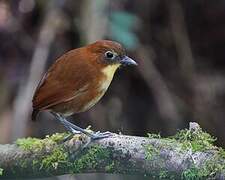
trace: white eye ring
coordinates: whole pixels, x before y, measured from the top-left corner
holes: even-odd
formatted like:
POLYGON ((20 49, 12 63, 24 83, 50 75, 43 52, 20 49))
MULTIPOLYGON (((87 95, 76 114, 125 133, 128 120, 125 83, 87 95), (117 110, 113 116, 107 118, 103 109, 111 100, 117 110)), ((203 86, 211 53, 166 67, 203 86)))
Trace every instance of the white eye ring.
POLYGON ((115 58, 115 54, 111 51, 107 51, 105 54, 105 57, 109 59, 114 59, 115 58))

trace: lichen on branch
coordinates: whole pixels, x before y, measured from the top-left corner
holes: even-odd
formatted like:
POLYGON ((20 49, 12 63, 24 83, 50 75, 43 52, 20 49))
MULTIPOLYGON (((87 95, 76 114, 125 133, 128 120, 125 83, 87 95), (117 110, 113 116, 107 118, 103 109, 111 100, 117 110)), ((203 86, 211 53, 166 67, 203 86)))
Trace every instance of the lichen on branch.
POLYGON ((15 144, 7 145, 0 145, 0 179, 18 177, 16 178, 45 177, 66 174, 89 173, 102 173, 137 174, 151 177, 157 179, 203 179, 210 178, 223 179, 225 176, 225 151, 221 148, 214 146, 215 139, 200 128, 198 124, 194 123, 190 123, 190 129, 180 130, 176 135, 167 138, 163 138, 159 135, 149 133, 148 137, 140 137, 120 135, 115 134, 111 137, 91 142, 87 147, 84 146, 89 139, 84 135, 76 135, 69 141, 63 142, 63 139, 69 134, 63 133, 56 133, 43 139, 29 138, 18 139, 15 144))

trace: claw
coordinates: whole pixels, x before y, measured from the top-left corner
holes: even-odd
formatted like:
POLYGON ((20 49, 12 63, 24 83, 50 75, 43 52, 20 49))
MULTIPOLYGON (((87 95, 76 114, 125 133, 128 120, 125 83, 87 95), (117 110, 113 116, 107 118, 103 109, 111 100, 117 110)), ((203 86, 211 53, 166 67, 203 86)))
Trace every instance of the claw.
POLYGON ((71 127, 71 131, 73 135, 79 134, 83 134, 79 131, 75 130, 72 128, 71 127))
POLYGON ((98 132, 94 133, 91 135, 91 139, 94 140, 100 139, 107 138, 113 135, 112 133, 107 131, 108 132, 103 132, 102 134, 99 130, 98 132))
POLYGON ((90 138, 88 138, 87 142, 85 144, 82 148, 83 149, 87 147, 92 141, 99 139, 107 138, 113 135, 112 133, 108 131, 106 132, 100 133, 102 132, 98 131, 96 132, 92 134, 91 134, 90 138))

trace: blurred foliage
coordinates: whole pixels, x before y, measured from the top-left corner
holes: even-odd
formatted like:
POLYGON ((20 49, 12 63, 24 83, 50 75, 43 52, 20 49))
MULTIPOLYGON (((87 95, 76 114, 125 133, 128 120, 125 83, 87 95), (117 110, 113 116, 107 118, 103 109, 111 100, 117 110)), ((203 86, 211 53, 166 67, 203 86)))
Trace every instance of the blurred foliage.
POLYGON ((138 23, 138 17, 133 14, 126 12, 113 12, 110 17, 110 37, 115 40, 120 42, 129 50, 133 50, 138 47, 139 42, 136 34, 133 30, 137 29, 138 23))

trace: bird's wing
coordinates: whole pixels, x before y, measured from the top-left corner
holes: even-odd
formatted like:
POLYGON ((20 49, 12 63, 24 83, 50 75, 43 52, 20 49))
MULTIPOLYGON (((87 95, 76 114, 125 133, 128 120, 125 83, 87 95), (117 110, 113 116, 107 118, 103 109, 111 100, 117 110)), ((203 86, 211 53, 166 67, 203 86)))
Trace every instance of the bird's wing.
POLYGON ((44 83, 43 85, 39 87, 33 99, 33 108, 36 109, 47 109, 55 105, 65 102, 69 101, 81 95, 87 91, 88 89, 88 84, 83 85, 85 86, 80 86, 80 88, 76 87, 76 89, 74 86, 73 90, 72 90, 70 85, 67 85, 67 83, 63 84, 58 82, 54 82, 48 81, 48 83, 44 83))
POLYGON ((89 88, 90 82, 94 79, 92 74, 93 68, 84 60, 78 54, 69 52, 61 57, 49 68, 48 72, 44 75, 39 84, 34 94, 33 101, 33 109, 47 109, 53 106, 70 100, 85 93, 89 88), (74 55, 77 56, 75 60, 74 55))

